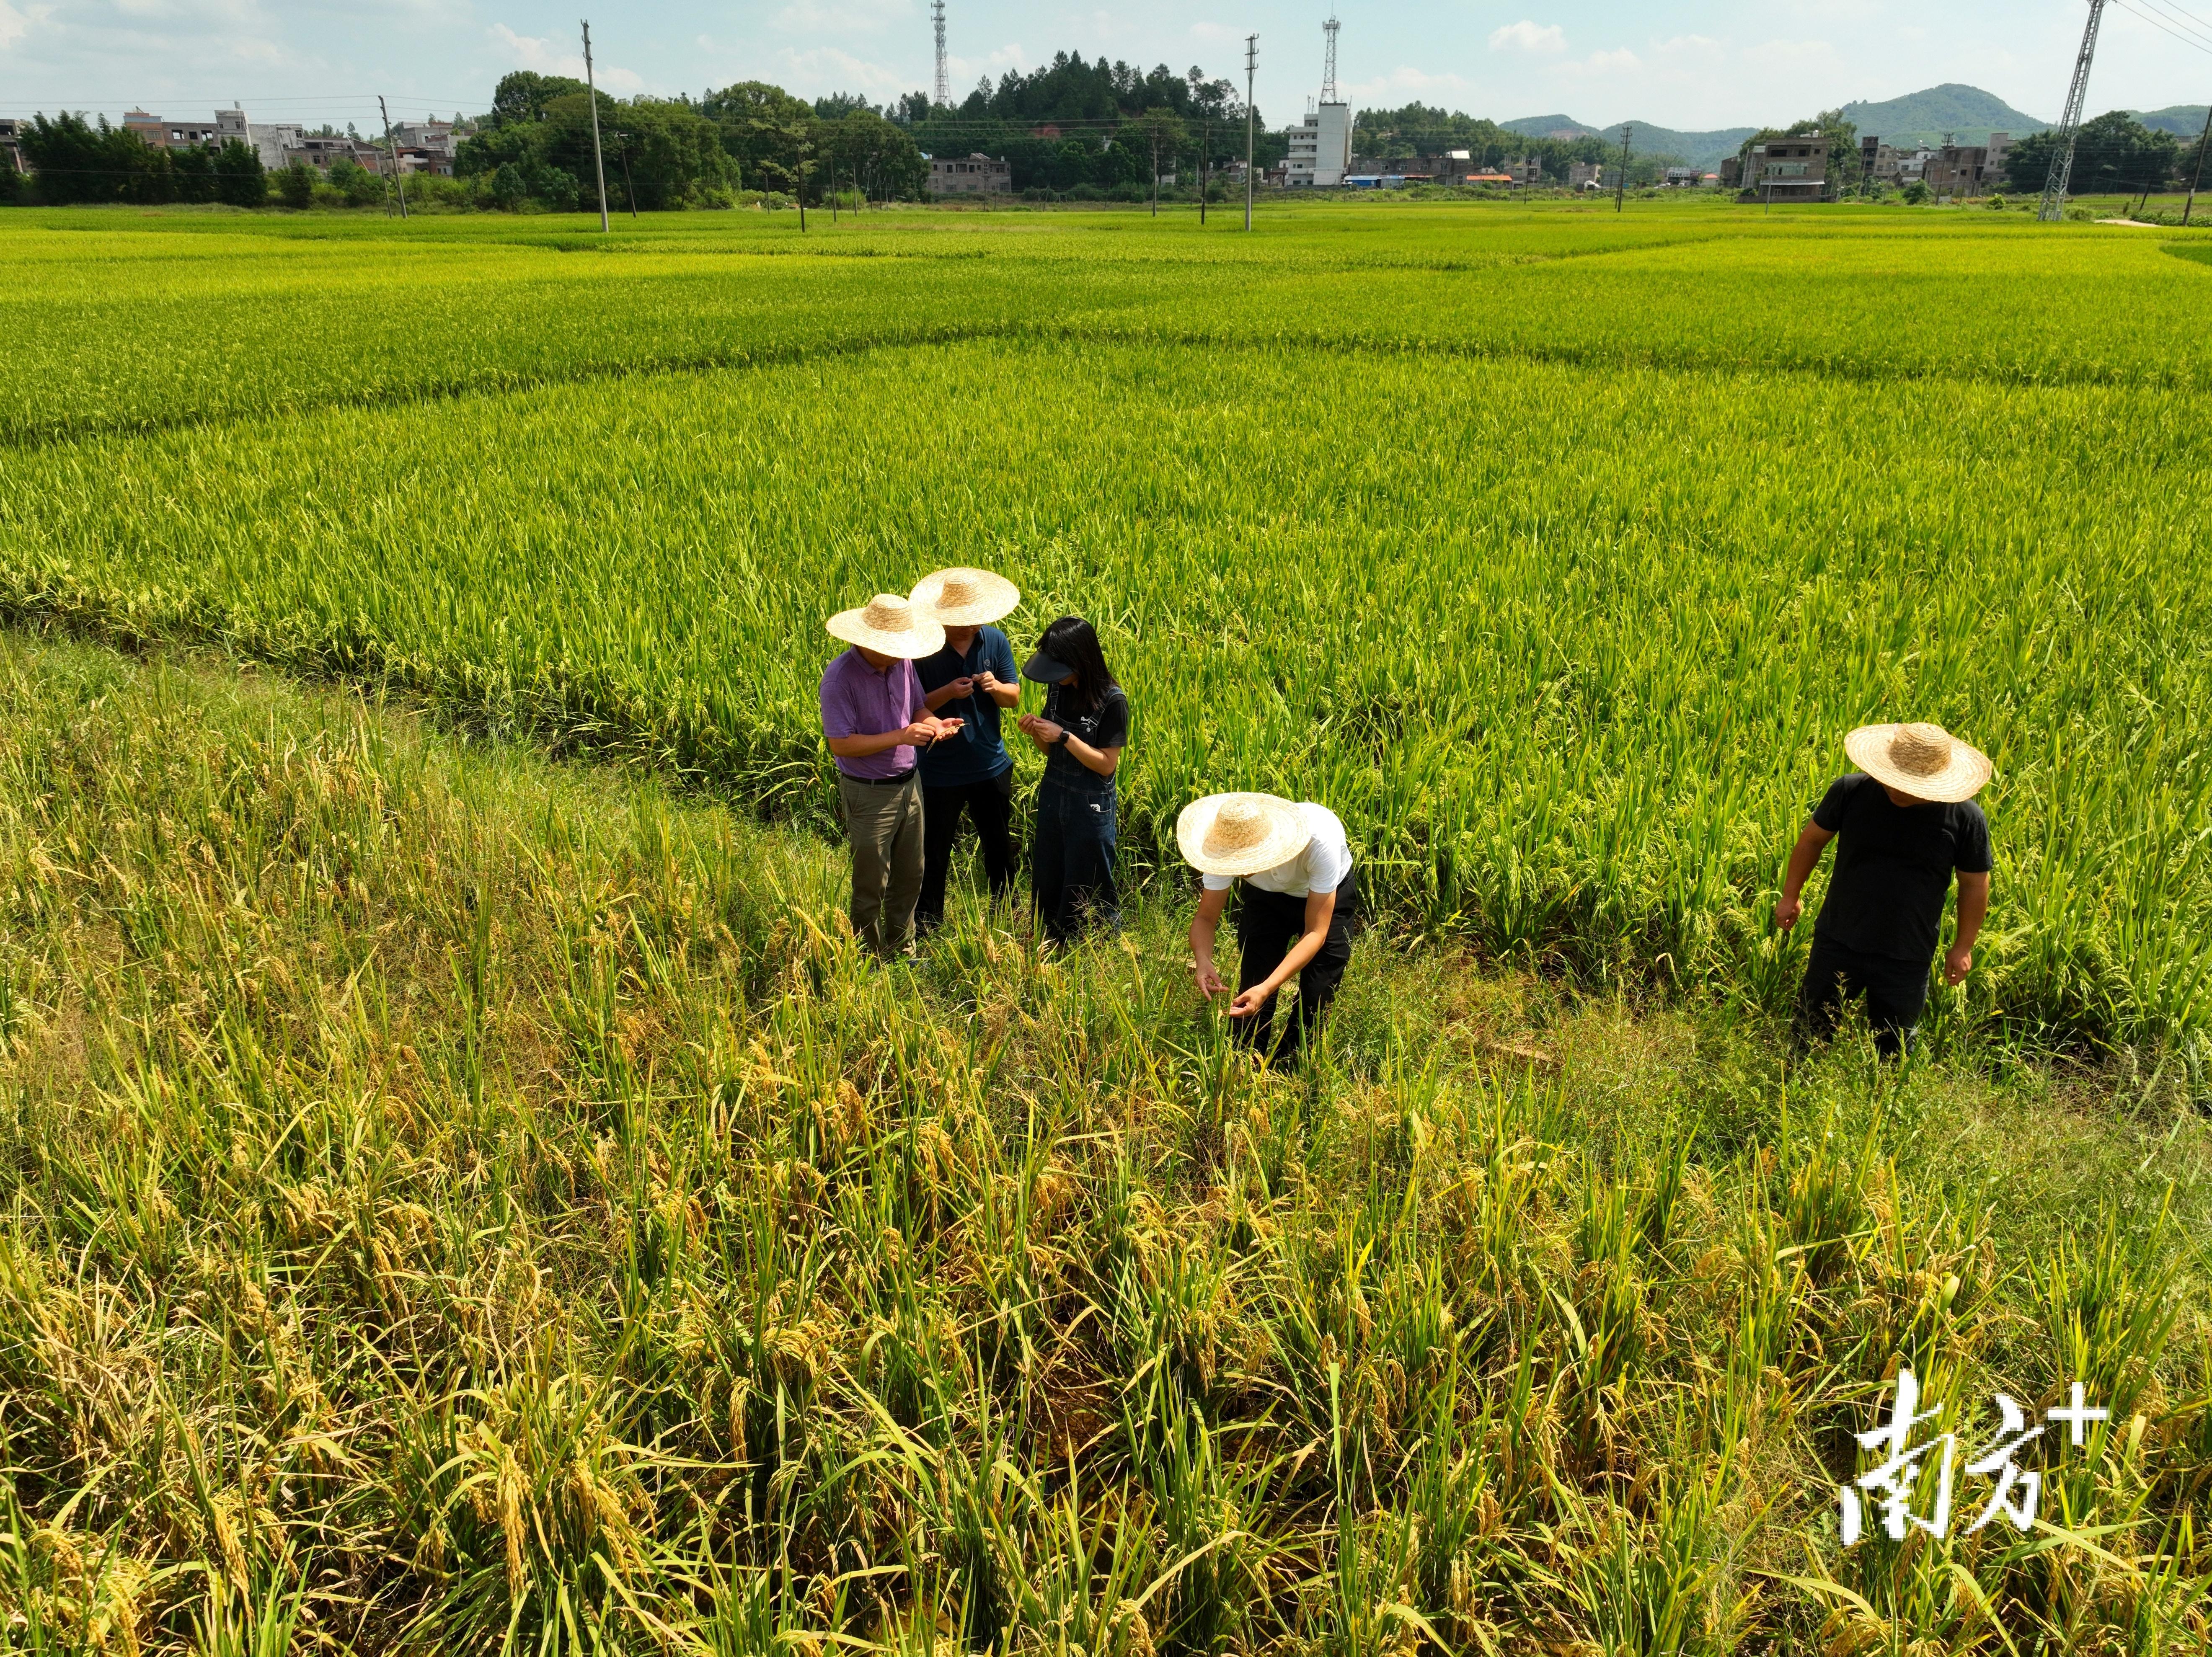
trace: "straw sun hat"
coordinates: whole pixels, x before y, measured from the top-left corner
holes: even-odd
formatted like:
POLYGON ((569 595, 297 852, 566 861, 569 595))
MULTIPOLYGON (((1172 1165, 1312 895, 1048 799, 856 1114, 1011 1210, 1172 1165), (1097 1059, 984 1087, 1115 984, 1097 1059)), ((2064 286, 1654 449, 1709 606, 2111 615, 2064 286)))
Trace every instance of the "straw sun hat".
POLYGON ((1231 792, 1203 798, 1183 808, 1176 824, 1177 843, 1187 861, 1206 875, 1239 877, 1260 873, 1288 860, 1304 850, 1312 835, 1297 804, 1275 796, 1252 792, 1231 792))
POLYGON ((939 622, 902 596, 878 593, 864 607, 841 612, 830 618, 825 626, 831 637, 896 659, 917 659, 934 654, 945 646, 945 628, 939 622))
POLYGON ((1933 723, 1869 725, 1850 731, 1844 741, 1850 760, 1879 781, 1924 800, 1950 804, 1971 799, 1990 779, 1994 767, 1987 756, 1933 723))
POLYGON ((968 568, 950 568, 932 572, 917 582, 909 596, 914 605, 950 628, 977 626, 1000 621, 1020 604, 1020 592, 1012 583, 993 573, 968 568))

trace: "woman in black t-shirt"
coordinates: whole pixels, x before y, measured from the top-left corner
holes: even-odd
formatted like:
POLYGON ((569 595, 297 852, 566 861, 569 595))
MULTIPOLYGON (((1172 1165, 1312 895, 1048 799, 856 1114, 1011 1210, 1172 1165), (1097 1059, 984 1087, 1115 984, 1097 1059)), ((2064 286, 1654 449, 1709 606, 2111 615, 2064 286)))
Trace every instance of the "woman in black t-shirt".
POLYGON ((1048 758, 1037 793, 1031 860, 1036 920, 1053 942, 1067 942, 1091 916, 1112 925, 1118 918, 1114 870, 1116 839, 1115 771, 1128 735, 1128 701, 1106 664, 1095 629, 1080 617, 1064 616, 1049 625, 1023 674, 1048 687, 1042 714, 1023 714, 1017 725, 1048 758))

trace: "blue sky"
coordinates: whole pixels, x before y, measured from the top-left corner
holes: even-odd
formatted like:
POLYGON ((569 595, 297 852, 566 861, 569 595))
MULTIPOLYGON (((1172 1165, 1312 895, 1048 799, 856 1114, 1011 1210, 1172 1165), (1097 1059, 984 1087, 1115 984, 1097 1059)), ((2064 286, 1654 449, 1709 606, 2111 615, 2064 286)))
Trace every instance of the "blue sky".
MULTIPOLYGON (((763 3, 492 0, 0 0, 0 114, 70 106, 118 114, 133 103, 175 118, 243 99, 252 118, 374 122, 377 92, 391 96, 395 117, 482 107, 496 77, 514 67, 578 73, 577 12, 594 8, 595 58, 611 90, 662 93, 763 77, 805 94, 853 89, 878 100, 930 83, 928 0, 769 0, 763 3)), ((1560 112, 1600 125, 1626 118, 1692 130, 1788 119, 1853 98, 1880 100, 1948 80, 1978 84, 2046 119, 2057 112, 2086 9, 2077 0, 1585 0, 1582 3, 1341 0, 1340 78, 1355 102, 1398 104, 1414 98, 1499 118, 1560 112)), ((1260 106, 1271 122, 1291 118, 1319 87, 1325 0, 1119 0, 1110 6, 1041 0, 948 0, 953 83, 962 94, 981 76, 1038 64, 1061 50, 1231 73, 1247 32, 1261 34, 1260 106)), ((2212 96, 2212 0, 2113 0, 2090 90, 2091 111, 2203 101, 2212 96)))

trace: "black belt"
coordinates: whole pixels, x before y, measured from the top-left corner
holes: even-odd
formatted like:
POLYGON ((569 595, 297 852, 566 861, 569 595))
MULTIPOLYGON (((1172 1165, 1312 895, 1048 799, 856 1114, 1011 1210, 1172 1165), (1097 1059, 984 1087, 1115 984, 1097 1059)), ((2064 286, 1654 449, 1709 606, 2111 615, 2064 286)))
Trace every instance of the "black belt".
POLYGON ((890 777, 884 778, 861 777, 841 771, 840 775, 843 780, 866 786, 890 787, 902 785, 916 776, 918 768, 910 767, 906 770, 890 777))

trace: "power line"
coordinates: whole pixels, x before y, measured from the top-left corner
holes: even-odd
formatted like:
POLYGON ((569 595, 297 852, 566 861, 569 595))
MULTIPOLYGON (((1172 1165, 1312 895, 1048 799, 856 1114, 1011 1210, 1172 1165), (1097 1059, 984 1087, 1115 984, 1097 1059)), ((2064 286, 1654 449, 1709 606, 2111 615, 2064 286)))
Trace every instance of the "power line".
POLYGON ((2177 15, 2194 23, 2212 30, 2212 22, 2195 14, 2179 3, 2177 0, 2161 0, 2160 9, 2177 15))
POLYGON ((2148 22, 2185 44, 2212 56, 2212 46, 2183 33, 2148 13, 2139 10, 2125 0, 2112 0, 2112 3, 2148 22))
MULTIPOLYGON (((2160 0, 2142 0, 2142 3, 2177 24, 2189 35, 2197 37, 2192 45, 2201 41, 2207 48, 2212 48, 2212 29, 2197 22, 2187 14, 2160 0)), ((2135 9, 2130 3, 2127 9, 2135 9)))

